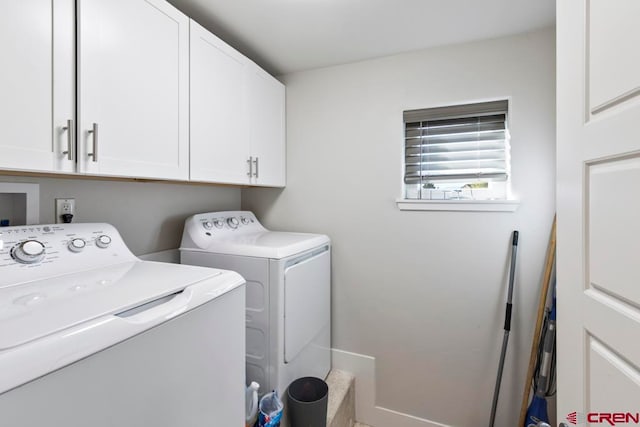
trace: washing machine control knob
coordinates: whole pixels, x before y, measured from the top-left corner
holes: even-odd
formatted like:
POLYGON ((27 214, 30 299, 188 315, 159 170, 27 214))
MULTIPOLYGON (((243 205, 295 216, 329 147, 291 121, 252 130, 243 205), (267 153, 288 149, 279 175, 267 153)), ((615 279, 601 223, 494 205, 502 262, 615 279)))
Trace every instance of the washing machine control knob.
POLYGON ((39 241, 35 240, 28 240, 19 244, 12 249, 11 253, 14 259, 19 262, 25 264, 33 264, 37 263, 43 259, 45 255, 45 247, 43 243, 39 241))
POLYGON ((102 235, 95 239, 96 246, 100 248, 105 249, 110 245, 112 241, 111 237, 110 237, 106 235, 102 235))
POLYGON ((213 226, 213 225, 210 221, 206 221, 202 223, 203 227, 207 230, 211 230, 213 226))
POLYGON ((250 223, 249 219, 245 217, 241 217, 241 222, 246 225, 250 223))
POLYGON ((213 223, 216 228, 222 228, 224 224, 222 220, 218 219, 215 219, 213 223))
POLYGON ((69 242, 68 247, 68 248, 71 252, 78 253, 82 251, 85 248, 86 244, 85 240, 80 238, 74 238, 69 242))
POLYGON ((230 217, 228 218, 227 219, 227 223, 231 228, 235 229, 238 227, 239 223, 238 219, 234 217, 230 217))

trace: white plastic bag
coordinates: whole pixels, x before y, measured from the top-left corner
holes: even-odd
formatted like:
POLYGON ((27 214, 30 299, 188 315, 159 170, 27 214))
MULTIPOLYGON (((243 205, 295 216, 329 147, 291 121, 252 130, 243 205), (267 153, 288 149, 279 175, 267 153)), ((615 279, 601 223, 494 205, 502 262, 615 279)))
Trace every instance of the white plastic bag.
POLYGON ((259 412, 258 427, 279 427, 283 412, 283 404, 277 394, 277 390, 263 396, 259 404, 259 412))

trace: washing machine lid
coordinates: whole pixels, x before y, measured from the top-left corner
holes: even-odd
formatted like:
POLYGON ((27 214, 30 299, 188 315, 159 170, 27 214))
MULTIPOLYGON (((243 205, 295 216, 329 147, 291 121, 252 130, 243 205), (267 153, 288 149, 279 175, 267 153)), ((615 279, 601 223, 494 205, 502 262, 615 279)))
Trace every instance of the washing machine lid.
MULTIPOLYGON (((0 289, 0 352, 11 349, 104 316, 115 315, 158 299, 182 291, 190 285, 222 274, 224 270, 142 261, 134 261, 103 268, 36 281, 0 289)), ((90 339, 108 341, 109 337, 94 336, 90 339)), ((210 298, 215 297, 216 289, 210 289, 210 298)), ((218 290, 227 290, 222 283, 218 290)))
POLYGON ((327 235, 288 232, 262 231, 261 232, 245 233, 238 233, 217 238, 215 236, 209 240, 205 248, 188 248, 184 247, 180 250, 191 250, 232 255, 277 259, 281 259, 307 251, 331 243, 327 235))
POLYGON ((135 261, 113 266, 0 289, 0 372, 0 394, 131 338, 219 297, 243 285, 245 280, 236 272, 199 267, 141 261, 135 261))

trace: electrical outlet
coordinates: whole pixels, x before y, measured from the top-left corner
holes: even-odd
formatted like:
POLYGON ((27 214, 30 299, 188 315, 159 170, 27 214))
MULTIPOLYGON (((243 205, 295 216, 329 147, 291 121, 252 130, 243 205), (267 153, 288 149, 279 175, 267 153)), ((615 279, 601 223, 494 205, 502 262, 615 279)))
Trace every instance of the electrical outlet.
POLYGON ((63 215, 69 214, 71 215, 75 215, 75 199, 67 198, 63 199, 55 199, 56 205, 55 215, 56 219, 56 223, 63 223, 63 215))

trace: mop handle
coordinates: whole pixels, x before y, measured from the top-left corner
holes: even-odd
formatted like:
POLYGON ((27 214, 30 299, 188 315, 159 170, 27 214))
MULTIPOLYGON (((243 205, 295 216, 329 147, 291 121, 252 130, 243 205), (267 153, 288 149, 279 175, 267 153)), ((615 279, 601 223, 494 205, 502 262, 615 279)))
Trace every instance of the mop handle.
POLYGON ((506 306, 505 316, 504 331, 510 331, 511 326, 512 304, 512 300, 514 284, 515 268, 517 249, 519 232, 515 229, 513 233, 512 244, 512 252, 510 270, 509 281, 508 296, 506 306))
POLYGON ((489 427, 494 427, 497 408, 503 371, 507 348, 511 324, 512 300, 515 272, 518 238, 519 231, 515 230, 513 232, 511 257, 508 293, 505 316, 504 333, 500 359, 492 404, 489 427))

